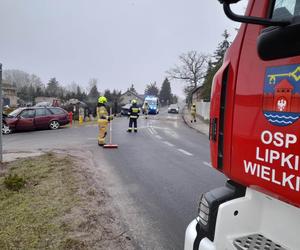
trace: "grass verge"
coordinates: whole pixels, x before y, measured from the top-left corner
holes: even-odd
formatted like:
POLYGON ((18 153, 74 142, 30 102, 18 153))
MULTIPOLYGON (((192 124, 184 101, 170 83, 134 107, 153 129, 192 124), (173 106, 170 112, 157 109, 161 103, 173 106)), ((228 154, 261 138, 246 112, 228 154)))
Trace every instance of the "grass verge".
POLYGON ((50 153, 39 157, 14 161, 4 166, 0 176, 0 249, 65 249, 67 241, 69 243, 68 234, 64 226, 63 217, 74 207, 80 203, 80 199, 76 193, 77 192, 76 179, 72 173, 73 169, 71 159, 66 156, 60 156, 50 153), (12 185, 15 186, 15 182, 20 178, 24 181, 25 185, 21 185, 20 188, 8 188, 12 185))

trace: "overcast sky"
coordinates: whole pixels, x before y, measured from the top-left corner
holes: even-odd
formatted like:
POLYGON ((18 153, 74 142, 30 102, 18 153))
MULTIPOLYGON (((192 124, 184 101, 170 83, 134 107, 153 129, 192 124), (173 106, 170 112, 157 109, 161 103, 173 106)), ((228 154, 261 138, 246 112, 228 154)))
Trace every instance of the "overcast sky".
MULTIPOLYGON (((74 81, 86 89, 89 78, 98 78, 98 88, 102 91, 107 88, 125 90, 133 83, 139 92, 143 93, 146 84, 155 81, 160 86, 166 75, 166 71, 177 63, 179 55, 190 50, 195 50, 206 53, 212 53, 222 39, 221 35, 226 28, 232 34, 231 41, 236 33, 233 28, 239 27, 239 23, 233 23, 225 17, 221 6, 217 0, 0 0, 0 61, 5 69, 19 69, 40 76, 44 84, 52 77, 56 77, 59 82, 66 85, 74 81)), ((172 88, 176 94, 182 95, 183 84, 173 83, 172 88)))

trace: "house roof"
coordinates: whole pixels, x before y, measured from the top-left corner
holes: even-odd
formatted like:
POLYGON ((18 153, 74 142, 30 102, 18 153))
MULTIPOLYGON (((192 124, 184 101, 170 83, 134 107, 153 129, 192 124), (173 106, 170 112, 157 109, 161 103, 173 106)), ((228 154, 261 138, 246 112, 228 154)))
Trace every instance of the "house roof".
POLYGON ((203 87, 203 85, 196 87, 190 92, 193 94, 199 90, 201 90, 203 87))
POLYGON ((132 91, 128 90, 122 94, 121 97, 124 96, 129 93, 139 99, 142 100, 144 99, 144 95, 140 95, 132 91))
POLYGON ((293 90, 294 88, 294 86, 286 79, 283 80, 278 84, 275 86, 275 89, 288 89, 293 90))

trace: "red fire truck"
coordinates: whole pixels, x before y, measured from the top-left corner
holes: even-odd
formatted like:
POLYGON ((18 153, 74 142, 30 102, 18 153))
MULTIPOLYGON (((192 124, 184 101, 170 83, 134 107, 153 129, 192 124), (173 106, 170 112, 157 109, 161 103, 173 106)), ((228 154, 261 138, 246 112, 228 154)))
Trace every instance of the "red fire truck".
POLYGON ((185 250, 198 249, 204 250, 249 249, 279 250, 284 249, 300 250, 300 112, 300 0, 249 0, 245 15, 236 15, 230 7, 240 0, 218 0, 222 3, 226 15, 231 19, 242 23, 236 38, 226 53, 222 67, 215 76, 212 88, 210 122, 210 137, 211 159, 213 167, 227 176, 228 180, 224 186, 203 194, 199 202, 198 217, 187 227, 185 239, 185 250))

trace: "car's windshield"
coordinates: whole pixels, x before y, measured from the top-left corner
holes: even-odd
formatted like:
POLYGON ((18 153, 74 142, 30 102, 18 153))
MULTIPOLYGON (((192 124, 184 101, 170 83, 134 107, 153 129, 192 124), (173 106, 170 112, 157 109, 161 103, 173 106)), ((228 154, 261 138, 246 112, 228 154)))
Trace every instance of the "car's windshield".
POLYGON ((294 16, 299 16, 300 14, 300 0, 276 0, 275 2, 272 19, 279 19, 290 18, 294 16))
POLYGON ((20 113, 22 109, 17 109, 8 114, 8 117, 15 117, 20 113))
POLYGON ((147 100, 148 105, 157 105, 157 101, 153 100, 147 100))

